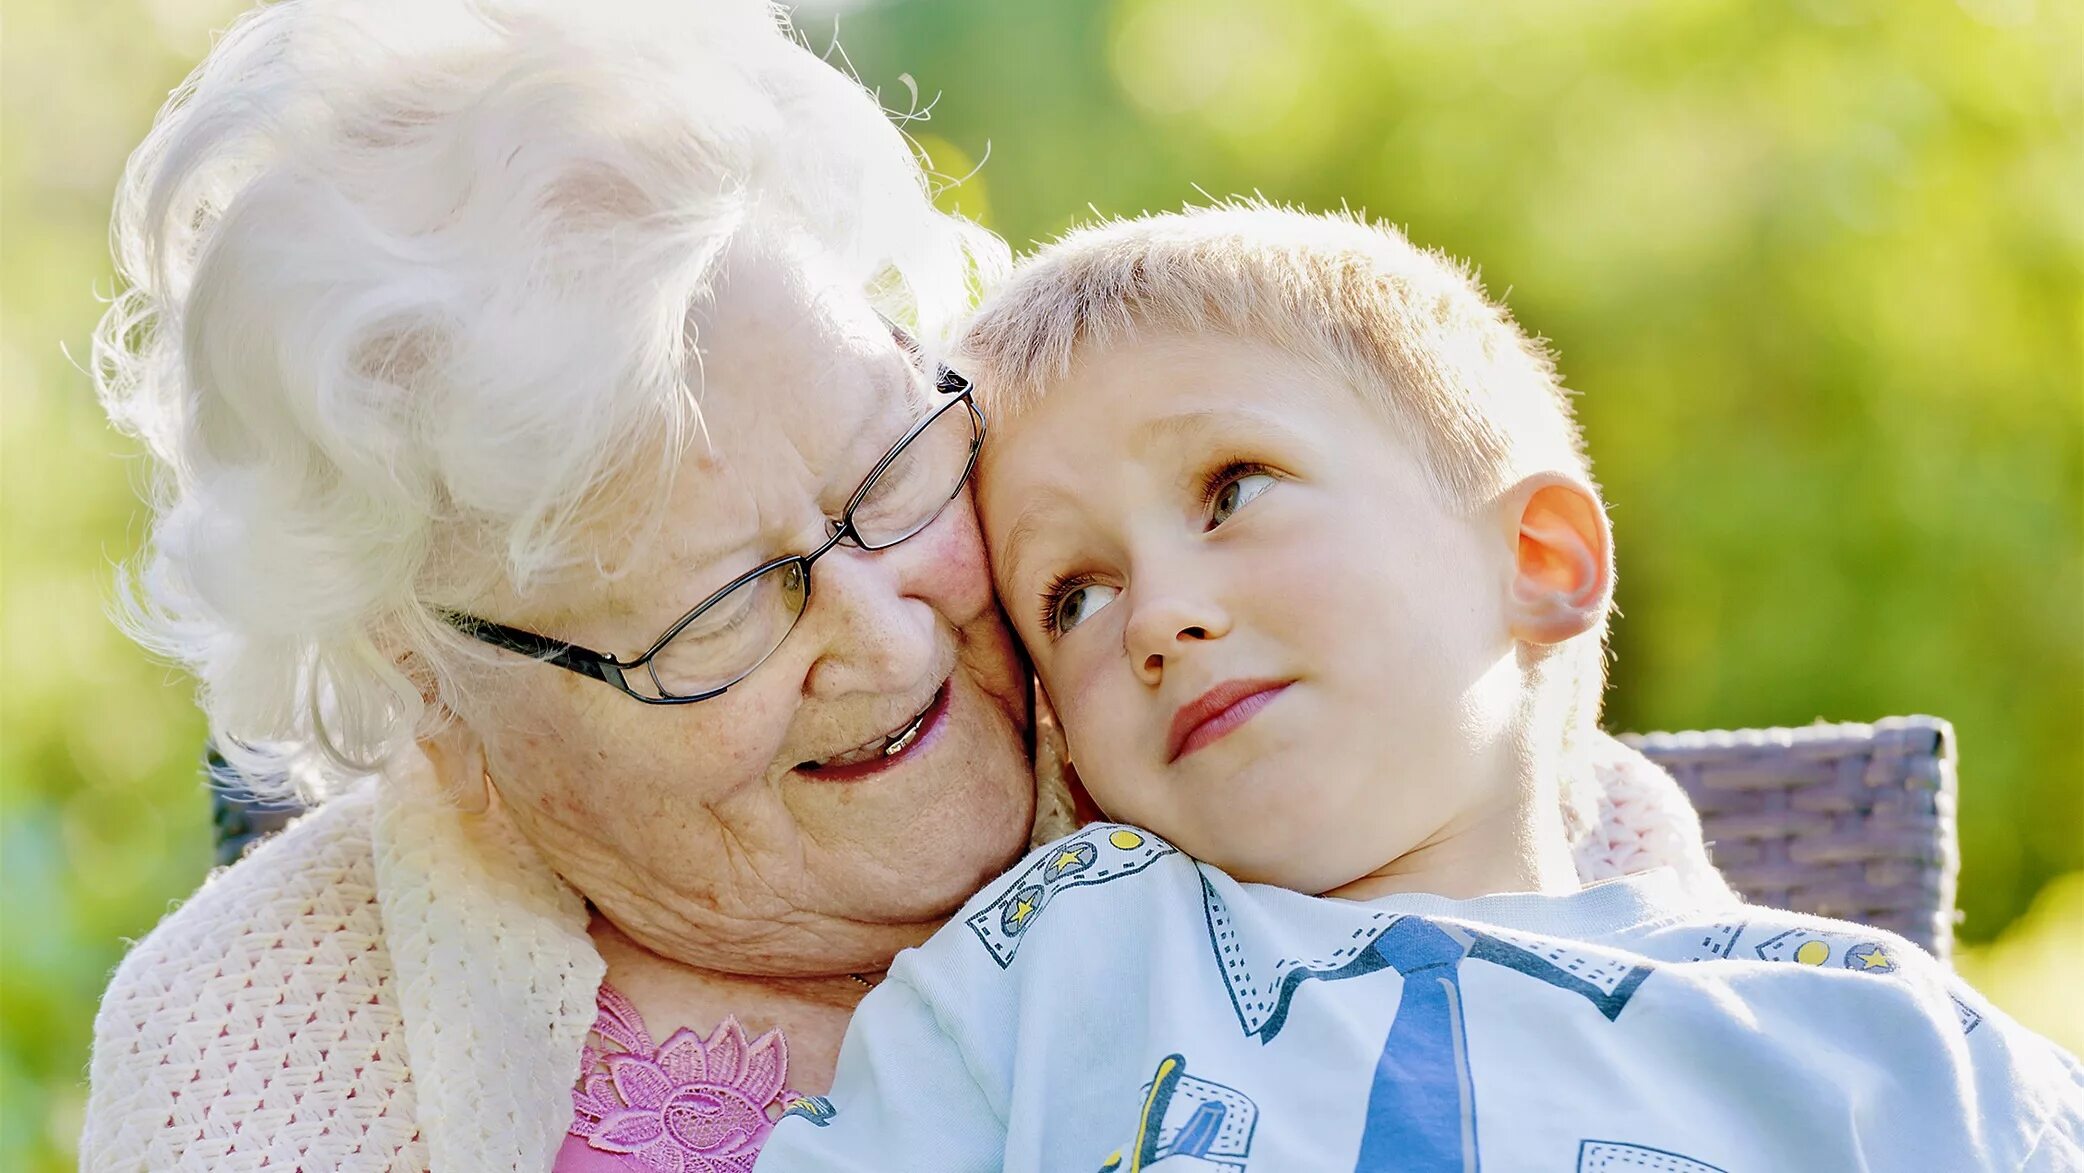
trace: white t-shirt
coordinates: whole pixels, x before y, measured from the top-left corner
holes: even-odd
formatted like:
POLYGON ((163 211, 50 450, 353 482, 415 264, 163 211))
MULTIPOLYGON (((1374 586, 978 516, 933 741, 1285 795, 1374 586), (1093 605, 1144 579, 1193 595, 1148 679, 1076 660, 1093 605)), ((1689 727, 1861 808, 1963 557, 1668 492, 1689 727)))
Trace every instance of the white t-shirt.
POLYGON ((1868 926, 1737 904, 1705 907, 1684 897, 1669 871, 1636 875, 1560 896, 1496 895, 1461 902, 1414 894, 1356 903, 1235 881, 1136 828, 1099 824, 1038 851, 984 890, 923 947, 903 953, 849 1026, 830 1099, 800 1100, 774 1129, 758 1173, 828 1170, 1297 1173, 1333 1170, 1739 1173, 2084 1169, 2084 1066, 2003 1015, 1916 946, 1868 926))

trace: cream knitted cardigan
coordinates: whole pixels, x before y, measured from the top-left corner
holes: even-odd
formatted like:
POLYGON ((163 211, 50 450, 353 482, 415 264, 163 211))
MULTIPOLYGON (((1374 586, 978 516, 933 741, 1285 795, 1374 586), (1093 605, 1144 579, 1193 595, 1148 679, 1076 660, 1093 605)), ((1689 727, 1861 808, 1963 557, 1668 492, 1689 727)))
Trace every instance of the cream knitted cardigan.
MULTIPOLYGON (((571 1091, 605 966, 588 939, 585 903, 501 823, 460 814, 441 797, 422 759, 330 802, 209 881, 132 950, 113 977, 97 1017, 81 1168, 96 1171, 548 1171, 571 1117, 571 1091)), ((1702 847, 1697 818, 1669 775, 1615 741, 1598 744, 1599 820, 1580 840, 1579 867, 1588 880, 1668 863, 1707 897, 1729 898, 1702 847)))

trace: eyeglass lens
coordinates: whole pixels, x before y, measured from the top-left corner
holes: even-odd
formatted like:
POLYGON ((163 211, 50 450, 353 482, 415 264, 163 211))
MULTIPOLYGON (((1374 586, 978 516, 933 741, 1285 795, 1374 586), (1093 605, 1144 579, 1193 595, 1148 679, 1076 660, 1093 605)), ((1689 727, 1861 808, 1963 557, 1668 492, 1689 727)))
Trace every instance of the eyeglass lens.
MULTIPOLYGON (((661 698, 695 696, 721 689, 747 676, 778 648, 807 607, 810 590, 809 562, 804 558, 783 561, 710 601, 653 654, 645 666, 650 683, 661 698)), ((951 404, 908 441, 861 490, 846 520, 852 524, 852 535, 865 549, 883 549, 902 541, 930 525, 960 489, 978 438, 973 416, 965 404, 951 404)))

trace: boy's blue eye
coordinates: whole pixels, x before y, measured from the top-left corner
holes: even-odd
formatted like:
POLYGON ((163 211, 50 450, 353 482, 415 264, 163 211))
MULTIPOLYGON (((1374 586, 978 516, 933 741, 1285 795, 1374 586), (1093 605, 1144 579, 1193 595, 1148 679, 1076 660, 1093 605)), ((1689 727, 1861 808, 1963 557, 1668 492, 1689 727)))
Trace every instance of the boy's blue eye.
POLYGON ((1233 476, 1223 482, 1210 503, 1209 529, 1221 525, 1240 509, 1272 486, 1277 478, 1262 472, 1246 472, 1241 475, 1233 476))
POLYGON ((1050 610, 1049 627, 1057 636, 1066 633, 1107 606, 1119 593, 1117 588, 1095 583, 1082 583, 1063 590, 1055 596, 1050 610))

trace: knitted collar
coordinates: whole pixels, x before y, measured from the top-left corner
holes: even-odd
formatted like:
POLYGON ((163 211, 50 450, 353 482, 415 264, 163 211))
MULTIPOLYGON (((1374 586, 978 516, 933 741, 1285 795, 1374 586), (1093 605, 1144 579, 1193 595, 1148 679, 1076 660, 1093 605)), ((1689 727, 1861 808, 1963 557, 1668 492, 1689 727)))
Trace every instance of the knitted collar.
POLYGON ((571 1094, 606 966, 587 935, 588 915, 582 898, 551 871, 536 851, 500 819, 461 814, 441 792, 430 765, 419 755, 391 770, 379 788, 374 834, 376 892, 391 958, 416 1097, 419 1127, 432 1169, 542 1170, 549 1168, 571 1120, 571 1094))

